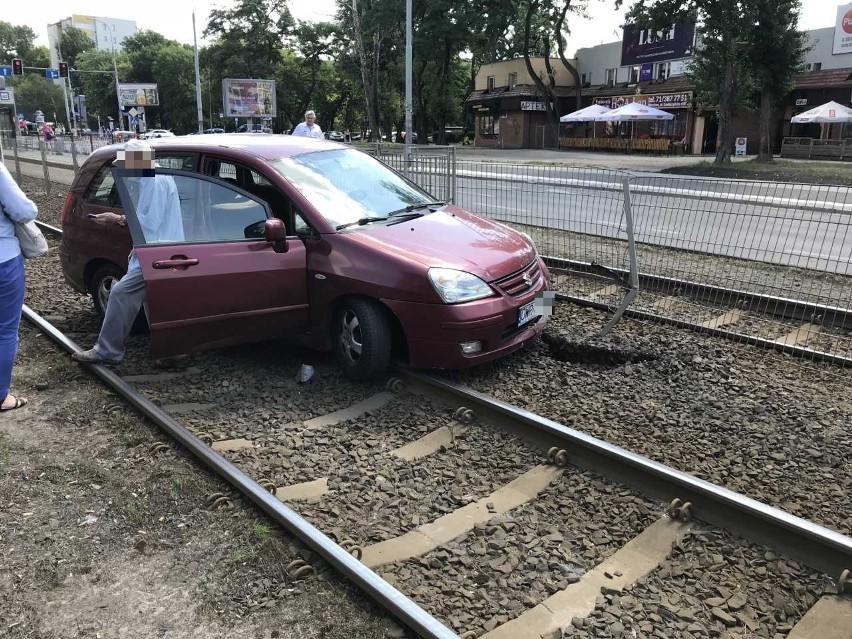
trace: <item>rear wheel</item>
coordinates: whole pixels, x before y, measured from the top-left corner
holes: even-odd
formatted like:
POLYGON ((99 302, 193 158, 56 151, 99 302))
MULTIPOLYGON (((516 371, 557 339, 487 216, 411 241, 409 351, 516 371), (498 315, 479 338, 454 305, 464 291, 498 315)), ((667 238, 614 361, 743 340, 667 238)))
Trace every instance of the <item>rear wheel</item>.
POLYGON ((336 358, 346 376, 355 380, 373 380, 384 373, 390 361, 392 336, 390 324, 384 310, 376 303, 368 300, 353 298, 345 301, 341 304, 336 315, 334 341, 336 358))
MULTIPOLYGON (((101 320, 105 317, 108 300, 111 291, 114 285, 125 275, 125 271, 115 264, 109 263, 98 268, 93 275, 90 285, 90 291, 92 295, 93 305, 101 320)), ((132 329, 134 333, 144 332, 148 330, 147 318, 143 308, 136 319, 132 329)))

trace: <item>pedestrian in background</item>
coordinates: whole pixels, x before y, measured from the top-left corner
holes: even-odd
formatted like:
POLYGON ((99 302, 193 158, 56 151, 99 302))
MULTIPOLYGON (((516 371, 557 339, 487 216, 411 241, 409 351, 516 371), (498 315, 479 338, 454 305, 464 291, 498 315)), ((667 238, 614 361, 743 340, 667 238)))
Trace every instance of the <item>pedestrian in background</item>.
POLYGON ((297 125, 291 135, 323 139, 324 135, 319 125, 315 123, 316 115, 314 111, 308 110, 305 114, 305 121, 297 125))
POLYGON ((3 163, 0 163, 0 223, 0 397, 2 401, 0 413, 20 408, 27 404, 27 399, 11 395, 10 390, 12 369, 19 342, 19 327, 25 290, 24 260, 15 231, 14 222, 25 223, 34 220, 38 213, 37 207, 20 189, 3 163))

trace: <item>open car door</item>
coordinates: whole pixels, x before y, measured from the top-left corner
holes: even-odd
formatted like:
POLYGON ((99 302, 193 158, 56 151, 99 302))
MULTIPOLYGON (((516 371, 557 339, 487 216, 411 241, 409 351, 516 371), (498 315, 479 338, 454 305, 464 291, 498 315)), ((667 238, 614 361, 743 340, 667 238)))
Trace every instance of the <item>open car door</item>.
POLYGON ((137 171, 114 167, 114 175, 147 291, 146 310, 151 330, 150 345, 151 357, 158 358, 187 353, 193 349, 264 340, 307 331, 309 319, 305 246, 298 237, 288 237, 285 242, 269 242, 264 237, 264 224, 272 216, 267 204, 233 184, 191 172, 157 168, 155 175, 145 176, 137 171))

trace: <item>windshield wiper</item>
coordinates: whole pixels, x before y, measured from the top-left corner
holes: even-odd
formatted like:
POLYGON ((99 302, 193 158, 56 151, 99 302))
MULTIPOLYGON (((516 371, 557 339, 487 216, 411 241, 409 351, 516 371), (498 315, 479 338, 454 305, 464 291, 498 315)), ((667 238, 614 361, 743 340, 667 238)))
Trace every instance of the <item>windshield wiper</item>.
POLYGON ((335 227, 337 231, 354 226, 359 226, 364 225, 375 222, 384 221, 387 219, 386 217, 372 216, 370 217, 363 217, 356 221, 339 225, 335 227))
POLYGON ((434 201, 432 202, 427 202, 414 204, 410 204, 405 207, 389 213, 388 217, 393 217, 410 213, 426 208, 443 206, 447 203, 439 201, 434 201))

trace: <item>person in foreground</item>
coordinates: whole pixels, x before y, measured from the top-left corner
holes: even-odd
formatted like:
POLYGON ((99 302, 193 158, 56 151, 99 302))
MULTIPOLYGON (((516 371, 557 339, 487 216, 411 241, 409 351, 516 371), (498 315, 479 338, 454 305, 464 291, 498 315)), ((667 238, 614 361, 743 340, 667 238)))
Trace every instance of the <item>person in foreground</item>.
POLYGON ((0 413, 20 408, 27 404, 27 399, 10 394, 12 368, 17 351, 19 338, 18 333, 25 291, 25 281, 24 260, 15 231, 14 222, 25 223, 34 220, 38 213, 37 207, 23 192, 16 183, 4 164, 0 161, 0 397, 2 401, 0 413))
MULTIPOLYGON (((136 203, 136 216, 143 232, 146 244, 158 242, 179 242, 185 239, 178 190, 173 178, 165 175, 155 175, 154 149, 144 141, 132 140, 125 144, 124 151, 119 153, 116 163, 131 172, 132 177, 128 178, 128 189, 133 192, 136 203)), ((101 330, 94 348, 71 355, 75 360, 86 363, 118 364, 123 360, 125 352, 124 343, 131 330, 135 320, 146 299, 146 290, 140 263, 133 251, 130 255, 127 274, 111 289, 101 330)), ((105 211, 92 217, 97 223, 123 226, 127 224, 125 216, 105 211)))

